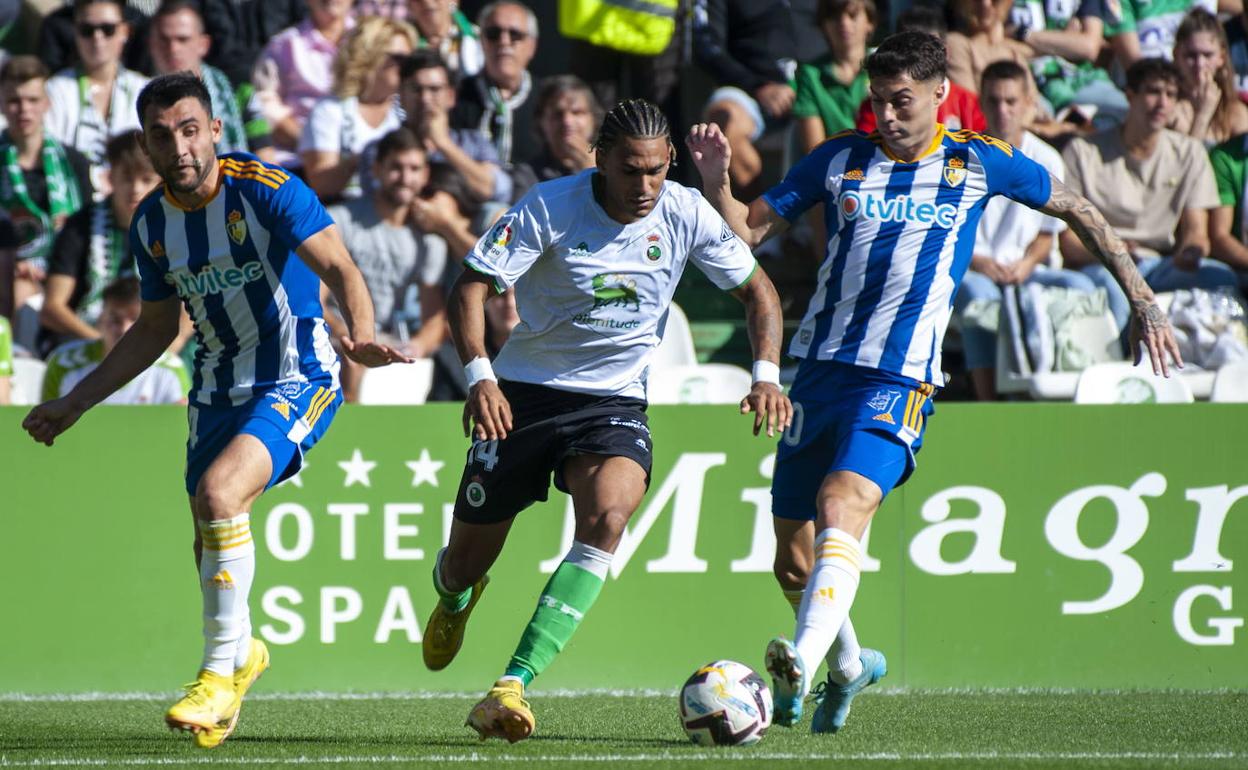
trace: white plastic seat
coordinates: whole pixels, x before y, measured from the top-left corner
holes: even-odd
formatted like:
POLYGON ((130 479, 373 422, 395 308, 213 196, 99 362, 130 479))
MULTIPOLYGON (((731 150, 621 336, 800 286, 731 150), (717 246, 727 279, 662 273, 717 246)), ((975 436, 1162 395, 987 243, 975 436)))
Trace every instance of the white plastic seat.
POLYGON ((386 366, 366 369, 360 384, 359 393, 359 403, 375 405, 417 405, 425 403, 432 385, 434 365, 432 359, 420 359, 412 363, 397 363, 386 366))
POLYGON ((14 370, 11 387, 11 399, 13 405, 34 405, 41 402, 42 386, 47 366, 45 362, 34 358, 18 357, 13 360, 14 370))
POLYGON ((650 404, 734 404, 740 402, 749 392, 752 385, 752 376, 750 372, 738 367, 726 364, 704 364, 659 368, 652 364, 647 381, 647 397, 650 404))
POLYGON ((1222 366, 1215 374, 1210 396, 1211 402, 1236 403, 1248 403, 1248 363, 1241 362, 1222 366))
POLYGON ((1174 373, 1169 378, 1154 375, 1148 362, 1144 361, 1139 367, 1127 362, 1096 364, 1084 370, 1079 377, 1074 396, 1075 404, 1168 403, 1190 403, 1195 400, 1191 390, 1185 380, 1174 373))
POLYGON ((693 365, 698 363, 690 325, 687 316, 679 306, 673 302, 670 307, 662 339, 652 355, 650 366, 654 369, 693 365))

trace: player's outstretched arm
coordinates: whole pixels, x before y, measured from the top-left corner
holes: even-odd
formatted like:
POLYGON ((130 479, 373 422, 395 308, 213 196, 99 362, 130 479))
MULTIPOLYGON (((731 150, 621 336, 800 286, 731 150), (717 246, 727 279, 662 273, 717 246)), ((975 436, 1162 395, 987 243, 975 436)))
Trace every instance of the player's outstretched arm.
POLYGON ((750 392, 742 401, 740 406, 742 414, 754 412, 753 434, 758 435, 762 426, 766 422, 768 437, 774 436, 777 430, 783 431, 788 428, 792 417, 792 404, 779 387, 778 377, 782 332, 782 311, 777 292, 766 273, 757 267, 749 280, 731 293, 745 304, 749 337, 755 360, 754 381, 750 392))
POLYGON ((686 142, 703 182, 703 194, 742 240, 752 248, 788 227, 788 222, 760 197, 748 205, 738 200, 732 195, 728 170, 731 157, 731 150, 727 139, 717 124, 698 123, 691 127, 686 142))
POLYGON ((479 440, 504 440, 512 428, 512 417, 509 404, 499 388, 488 358, 485 341, 485 302, 495 291, 490 277, 471 269, 465 269, 452 288, 447 306, 447 316, 455 346, 469 380, 469 391, 463 414, 464 434, 479 440))
POLYGON ((181 307, 176 295, 156 302, 143 301, 139 318, 98 366, 67 394, 63 397, 46 402, 34 408, 23 421, 23 428, 38 442, 51 446, 55 438, 73 425, 86 411, 135 378, 153 364, 177 337, 181 307))
POLYGON ((356 362, 369 367, 376 367, 398 362, 410 363, 414 360, 388 346, 376 342, 373 304, 362 275, 347 251, 336 226, 332 225, 305 239, 295 252, 322 280, 333 294, 348 326, 349 335, 340 338, 344 354, 356 362))
POLYGON ((1065 221, 1087 249, 1106 266, 1124 291, 1132 307, 1129 338, 1135 364, 1142 360, 1141 341, 1147 348, 1154 373, 1169 376, 1168 356, 1180 369, 1183 364, 1178 346, 1167 318, 1157 305, 1152 291, 1137 269, 1126 245, 1105 219, 1101 212, 1086 199, 1072 191, 1059 180, 1050 176, 1052 191, 1048 202, 1041 210, 1065 221))

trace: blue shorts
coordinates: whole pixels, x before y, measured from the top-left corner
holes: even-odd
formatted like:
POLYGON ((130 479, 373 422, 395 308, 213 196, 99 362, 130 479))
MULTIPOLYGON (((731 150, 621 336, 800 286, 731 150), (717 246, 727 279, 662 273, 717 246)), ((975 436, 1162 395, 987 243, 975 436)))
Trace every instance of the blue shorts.
POLYGON ((272 463, 272 473, 265 489, 294 475, 301 468, 304 454, 323 436, 342 401, 341 390, 334 389, 332 381, 325 379, 311 382, 283 384, 236 407, 214 407, 191 404, 188 409, 189 434, 187 447, 186 488, 189 495, 194 496, 200 479, 215 459, 236 435, 247 434, 257 437, 268 450, 272 463))
POLYGON ((915 468, 915 455, 921 446, 927 419, 935 411, 931 400, 935 387, 896 375, 837 362, 803 359, 790 394, 795 413, 791 424, 780 440, 772 486, 773 516, 802 521, 815 520, 817 492, 828 474, 843 470, 853 471, 873 481, 885 496, 906 480, 915 468))

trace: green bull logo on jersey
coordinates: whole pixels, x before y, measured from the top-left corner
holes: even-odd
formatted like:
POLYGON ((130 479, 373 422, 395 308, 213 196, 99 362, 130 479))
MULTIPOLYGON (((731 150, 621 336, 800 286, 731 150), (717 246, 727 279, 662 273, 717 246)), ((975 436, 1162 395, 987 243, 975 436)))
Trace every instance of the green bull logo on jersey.
POLYGON ((610 273, 594 276, 592 284, 595 301, 594 309, 612 306, 630 308, 635 312, 640 311, 640 300, 636 288, 636 281, 621 274, 610 273))

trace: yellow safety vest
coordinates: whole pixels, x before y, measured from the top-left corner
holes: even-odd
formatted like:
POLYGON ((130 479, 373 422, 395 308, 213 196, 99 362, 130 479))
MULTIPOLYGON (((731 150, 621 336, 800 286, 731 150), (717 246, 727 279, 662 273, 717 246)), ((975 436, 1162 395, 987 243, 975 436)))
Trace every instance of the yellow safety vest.
POLYGON ((666 48, 674 32, 679 0, 559 0, 559 30, 564 36, 584 40, 593 44, 632 54, 645 55, 657 55, 666 48))

